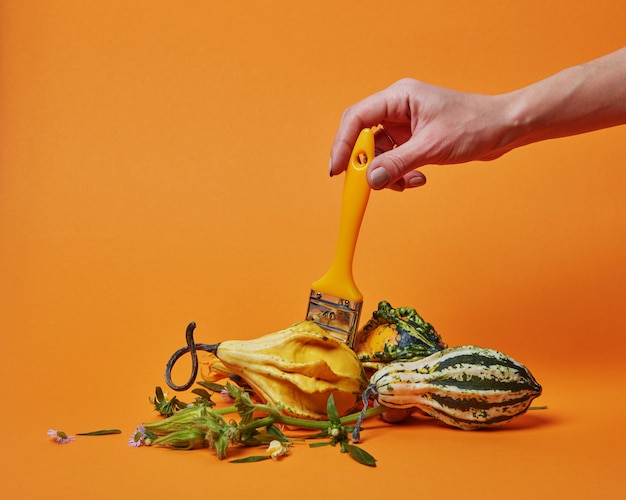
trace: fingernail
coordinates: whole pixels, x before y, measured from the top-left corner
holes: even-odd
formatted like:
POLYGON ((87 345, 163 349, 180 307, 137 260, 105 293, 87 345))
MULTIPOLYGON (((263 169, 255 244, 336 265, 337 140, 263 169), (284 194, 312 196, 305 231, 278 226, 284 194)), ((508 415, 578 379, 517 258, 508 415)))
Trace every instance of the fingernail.
POLYGON ((384 187, 389 181, 389 176, 387 172, 384 168, 380 167, 373 170, 370 175, 370 180, 374 189, 380 189, 384 187))
POLYGON ((412 187, 416 187, 421 186, 425 184, 426 180, 424 177, 418 176, 414 176, 416 177, 411 177, 408 182, 409 186, 412 187))
POLYGON ((329 176, 332 177, 333 175, 332 166, 333 168, 332 158, 330 158, 329 161, 329 176))

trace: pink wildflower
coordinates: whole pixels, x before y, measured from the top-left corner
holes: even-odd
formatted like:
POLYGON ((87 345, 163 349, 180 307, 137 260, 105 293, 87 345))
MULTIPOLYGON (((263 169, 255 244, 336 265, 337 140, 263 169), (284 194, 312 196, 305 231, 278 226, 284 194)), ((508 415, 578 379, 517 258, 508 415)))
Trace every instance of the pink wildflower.
POLYGON ((132 435, 128 441, 129 446, 136 447, 142 446, 145 442, 147 436, 145 431, 145 427, 143 425, 139 425, 132 435))
POLYGON ((48 434, 56 443, 61 444, 67 444, 75 440, 74 436, 71 436, 60 430, 48 429, 48 434))

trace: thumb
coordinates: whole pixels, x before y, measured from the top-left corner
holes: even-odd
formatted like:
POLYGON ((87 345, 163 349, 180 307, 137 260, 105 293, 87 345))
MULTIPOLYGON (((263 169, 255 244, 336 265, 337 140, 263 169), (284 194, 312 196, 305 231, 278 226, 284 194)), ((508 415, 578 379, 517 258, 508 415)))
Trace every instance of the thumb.
POLYGON ((378 190, 390 186, 400 180, 409 172, 420 166, 419 159, 414 150, 406 143, 391 150, 384 152, 373 159, 368 169, 367 178, 372 189, 378 190))

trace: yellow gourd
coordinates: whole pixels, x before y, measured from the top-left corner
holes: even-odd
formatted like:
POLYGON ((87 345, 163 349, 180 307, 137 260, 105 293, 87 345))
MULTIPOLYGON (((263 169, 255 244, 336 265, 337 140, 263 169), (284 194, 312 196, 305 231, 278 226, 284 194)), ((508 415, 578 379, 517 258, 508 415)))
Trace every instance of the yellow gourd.
POLYGON ((359 403, 360 397, 368 382, 358 357, 346 344, 330 336, 320 327, 311 321, 303 321, 283 330, 250 340, 230 340, 219 343, 215 352, 216 359, 206 361, 201 374, 206 380, 216 380, 214 374, 218 372, 218 377, 228 371, 239 376, 265 401, 281 407, 283 412, 290 415, 314 419, 326 418, 327 399, 332 393, 339 415, 346 415, 359 403))

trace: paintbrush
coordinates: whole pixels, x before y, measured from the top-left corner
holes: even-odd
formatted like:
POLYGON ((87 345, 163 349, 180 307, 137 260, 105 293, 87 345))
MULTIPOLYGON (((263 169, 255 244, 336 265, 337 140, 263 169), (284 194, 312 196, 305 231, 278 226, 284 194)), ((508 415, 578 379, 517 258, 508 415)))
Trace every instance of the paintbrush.
POLYGON ((363 296, 354 282, 352 267, 355 248, 363 216, 369 199, 370 189, 366 179, 367 168, 374 157, 374 131, 367 128, 362 130, 354 146, 345 175, 342 199, 339 235, 334 258, 328 271, 322 278, 312 284, 306 319, 313 321, 326 330, 334 337, 352 347, 359 322, 363 301, 363 296))

